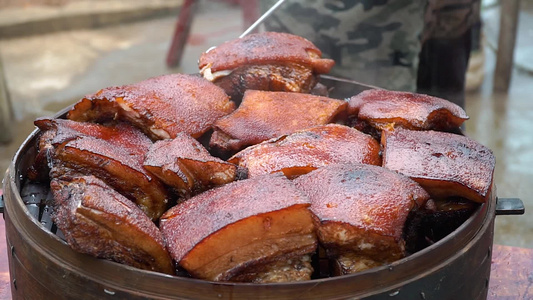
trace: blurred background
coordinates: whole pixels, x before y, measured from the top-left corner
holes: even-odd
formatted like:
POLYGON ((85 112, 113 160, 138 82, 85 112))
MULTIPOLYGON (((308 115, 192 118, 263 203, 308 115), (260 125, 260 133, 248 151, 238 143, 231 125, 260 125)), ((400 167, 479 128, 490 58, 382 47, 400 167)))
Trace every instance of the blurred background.
MULTIPOLYGON (((109 86, 134 83, 163 73, 198 73, 197 62, 199 55, 210 47, 239 36, 251 21, 261 14, 258 11, 252 11, 247 1, 195 0, 195 9, 190 14, 182 14, 181 24, 177 18, 191 2, 182 0, 0 0, 0 171, 7 169, 14 154, 23 141, 34 130, 33 121, 36 117, 55 115, 58 111, 75 102, 85 95, 109 86), (178 49, 170 50, 173 41, 176 42, 176 33, 184 28, 177 25, 190 26, 189 34, 182 36, 184 42, 182 55, 176 55, 178 49), (189 15, 189 22, 184 22, 183 15, 189 15)), ((527 209, 524 216, 499 216, 496 219, 495 244, 533 248, 533 214, 528 210, 533 207, 533 0, 482 0, 480 34, 470 56, 470 65, 467 72, 465 103, 464 106, 470 118, 465 127, 467 134, 493 150, 497 159, 495 180, 499 197, 522 199, 527 209), (503 9, 509 21, 500 24, 500 16, 503 9), (509 2, 519 5, 509 7, 509 2), (501 65, 496 71, 497 60, 501 65), (499 52, 498 42, 502 38, 499 52)), ((365 82, 365 78, 351 78, 365 82)))

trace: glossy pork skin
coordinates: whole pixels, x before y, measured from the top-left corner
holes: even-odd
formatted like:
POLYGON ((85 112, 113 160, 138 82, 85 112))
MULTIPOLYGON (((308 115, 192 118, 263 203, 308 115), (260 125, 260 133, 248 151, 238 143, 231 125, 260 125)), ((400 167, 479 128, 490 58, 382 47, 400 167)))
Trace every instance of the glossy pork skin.
POLYGON ((150 219, 132 202, 124 197, 100 180, 93 176, 59 178, 51 180, 51 187, 54 197, 54 208, 53 219, 58 228, 63 232, 69 245, 76 251, 97 257, 111 260, 142 269, 170 274, 174 272, 170 256, 166 248, 160 231, 150 219))
POLYGON ((334 60, 321 58, 322 53, 315 45, 305 38, 286 33, 270 32, 251 34, 245 37, 228 41, 202 54, 199 61, 199 68, 203 69, 209 66, 211 73, 226 70, 232 70, 243 65, 249 65, 262 64, 274 62, 292 62, 310 66, 317 73, 327 73, 334 64, 334 60))
POLYGON ((132 126, 125 124, 117 124, 109 127, 98 124, 85 123, 59 119, 39 119, 35 123, 42 130, 48 132, 41 141, 40 149, 46 149, 52 153, 47 155, 51 168, 50 177, 55 178, 68 174, 94 175, 104 181, 120 193, 134 201, 151 219, 156 219, 166 210, 170 195, 160 181, 143 168, 144 157, 152 143, 149 138, 132 126))
POLYGON ((400 127, 415 130, 432 130, 447 131, 455 129, 461 126, 468 117, 463 109, 459 106, 447 100, 427 95, 406 92, 373 89, 364 91, 350 98, 348 108, 348 114, 362 121, 366 122, 371 126, 380 130, 386 129, 391 127, 400 127))
POLYGON ((228 160, 246 169, 249 177, 277 172, 281 172, 290 179, 327 165, 345 163, 363 163, 381 166, 380 145, 375 139, 355 129, 340 124, 327 124, 313 127, 251 146, 241 151, 228 160))
POLYGON ((280 175, 266 175, 231 183, 202 193, 172 208, 163 215, 160 221, 160 226, 172 258, 195 277, 215 281, 230 281, 242 274, 248 274, 247 270, 289 258, 297 258, 315 251, 317 244, 312 213, 308 210, 309 202, 292 184, 289 180, 280 175))
POLYGON ((325 97, 295 93, 256 91, 250 90, 245 93, 242 104, 233 113, 216 121, 214 125, 214 131, 210 141, 210 146, 218 151, 235 153, 244 148, 276 137, 318 125, 322 125, 334 122, 343 117, 347 105, 345 101, 325 97))
POLYGON ((199 62, 200 73, 207 79, 224 89, 234 102, 240 103, 245 90, 256 90, 279 91, 309 93, 318 82, 319 74, 328 73, 334 64, 334 60, 321 58, 322 53, 313 43, 301 37, 286 33, 270 32, 251 34, 243 38, 234 39, 209 50, 201 55, 199 62))
MULTIPOLYGON (((54 155, 55 147, 69 141, 82 137, 92 137, 105 140, 113 144, 118 147, 126 146, 133 155, 139 155, 144 156, 152 142, 136 129, 124 123, 119 123, 114 126, 105 126, 98 124, 87 123, 61 119, 49 118, 38 118, 33 122, 40 130, 37 157, 30 176, 38 177, 42 180, 48 179, 50 168, 52 163, 51 159, 54 155)), ((35 180, 38 178, 31 178, 35 180)))
POLYGON ((329 257, 335 259, 341 259, 346 256, 354 256, 375 262, 365 264, 369 266, 380 265, 397 260, 405 256, 405 243, 402 237, 403 230, 407 217, 411 210, 422 207, 429 198, 428 194, 415 182, 407 177, 378 166, 362 164, 351 164, 349 165, 330 165, 301 176, 293 180, 296 186, 306 194, 311 200, 311 210, 317 217, 317 233, 319 241, 326 250, 329 257))
POLYGON ((47 139, 40 141, 40 148, 45 147, 46 149, 46 144, 59 144, 63 142, 81 137, 87 136, 105 140, 116 145, 125 145, 136 154, 144 154, 152 143, 140 131, 129 125, 124 123, 113 124, 108 126, 99 124, 72 121, 72 120, 49 118, 38 118, 33 123, 43 132, 50 131, 54 133, 47 139))
POLYGON ((206 132, 217 119, 228 114, 234 110, 235 105, 221 88, 202 78, 197 76, 181 74, 170 74, 148 79, 135 84, 106 88, 84 98, 75 105, 68 113, 67 117, 72 120, 79 121, 102 122, 113 120, 120 120, 129 122, 138 127, 153 140, 174 138, 178 132, 184 132, 196 138, 206 132))
POLYGON ((236 177, 237 171, 236 165, 227 162, 213 156, 196 140, 184 133, 178 133, 175 139, 156 141, 150 148, 143 163, 145 168, 166 184, 173 187, 178 190, 179 194, 183 196, 190 196, 214 187, 234 181, 236 177))
POLYGON ((449 197, 459 196, 476 202, 483 203, 487 201, 492 187, 495 164, 495 158, 491 150, 475 141, 465 136, 449 133, 433 131, 414 131, 402 129, 397 129, 393 131, 384 131, 382 138, 382 144, 384 148, 383 157, 383 167, 403 174, 415 180, 429 192, 434 199, 445 199, 449 197))

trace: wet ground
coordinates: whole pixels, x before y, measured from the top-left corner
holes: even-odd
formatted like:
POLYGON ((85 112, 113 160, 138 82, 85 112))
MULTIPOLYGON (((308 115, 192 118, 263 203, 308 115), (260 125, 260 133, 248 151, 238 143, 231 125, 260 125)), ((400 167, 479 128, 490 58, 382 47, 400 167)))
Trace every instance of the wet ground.
MULTIPOLYGON (((18 38, 0 39, 0 55, 3 61, 7 83, 13 105, 12 140, 9 144, 0 145, 0 170, 6 170, 13 155, 26 136, 33 130, 33 120, 40 116, 50 116, 85 95, 104 87, 136 82, 157 75, 176 72, 191 73, 197 72, 198 55, 209 47, 238 36, 242 30, 242 17, 239 7, 214 1, 202 1, 195 19, 181 66, 171 69, 166 67, 165 60, 176 21, 176 15, 166 16, 162 14, 149 20, 91 29, 78 29, 18 38)), ((513 72, 510 91, 505 94, 492 94, 492 73, 494 68, 495 56, 490 46, 485 48, 485 77, 480 91, 467 94, 466 110, 470 117, 466 124, 466 133, 492 149, 498 159, 495 180, 499 197, 520 197, 526 205, 526 216, 497 216, 495 242, 500 244, 533 248, 533 215, 528 208, 533 206, 533 111, 533 77, 528 71, 528 65, 533 59, 526 53, 533 51, 533 46, 529 42, 533 23, 528 12, 525 17, 521 17, 521 27, 518 51, 521 62, 513 72)), ((494 40, 494 32, 487 32, 487 40, 494 40)), ((105 1, 97 1, 98 5, 105 5, 105 1)), ((175 6, 179 6, 182 1, 175 1, 175 6)), ((494 19, 489 19, 490 24, 494 25, 494 19)), ((488 13, 488 18, 495 18, 488 13)))

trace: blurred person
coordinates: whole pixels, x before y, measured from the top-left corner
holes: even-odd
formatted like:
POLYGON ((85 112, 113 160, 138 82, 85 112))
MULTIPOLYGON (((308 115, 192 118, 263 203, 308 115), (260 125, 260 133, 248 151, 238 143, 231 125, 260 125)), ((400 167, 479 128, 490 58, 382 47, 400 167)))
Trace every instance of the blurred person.
POLYGON ((425 16, 425 22, 423 34, 421 38, 422 45, 417 81, 418 92, 434 95, 451 101, 463 107, 467 69, 470 55, 473 49, 479 49, 480 15, 480 0, 429 0, 425 16))
MULTIPOLYGON (((471 27, 479 17, 479 0, 288 0, 264 22, 266 30, 288 32, 305 37, 314 43, 323 52, 324 56, 335 60, 336 64, 330 74, 393 90, 415 91, 445 98, 464 107, 464 83, 470 48, 471 27)), ((261 0, 261 8, 264 12, 277 2, 276 0, 261 0)))

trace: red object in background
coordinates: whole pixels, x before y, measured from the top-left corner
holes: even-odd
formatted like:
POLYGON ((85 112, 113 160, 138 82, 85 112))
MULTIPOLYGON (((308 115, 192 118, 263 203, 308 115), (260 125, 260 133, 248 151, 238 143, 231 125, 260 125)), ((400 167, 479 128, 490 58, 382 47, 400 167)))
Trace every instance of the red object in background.
MULTIPOLYGON (((5 233, 5 224, 2 218, 0 221, 0 299, 4 300, 5 299, 11 299, 11 283, 9 271, 9 265, 7 257, 8 253, 6 240, 5 233)), ((0 194, 2 194, 2 190, 0 188, 0 194)))
MULTIPOLYGON (((184 49, 188 39, 192 22, 193 20, 195 11, 197 7, 198 1, 194 0, 185 0, 182 6, 177 20, 175 29, 170 48, 167 54, 166 62, 168 67, 174 67, 180 64, 184 49)), ((253 24, 258 17, 258 9, 256 0, 224 0, 225 2, 240 5, 242 9, 243 21, 243 31, 253 24)))

